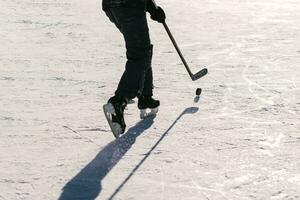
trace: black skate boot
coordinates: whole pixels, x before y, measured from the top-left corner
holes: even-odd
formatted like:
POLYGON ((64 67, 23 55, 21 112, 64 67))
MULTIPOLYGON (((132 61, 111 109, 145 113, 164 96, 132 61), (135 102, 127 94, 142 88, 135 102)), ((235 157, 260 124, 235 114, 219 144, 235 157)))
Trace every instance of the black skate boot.
POLYGON ((126 126, 124 119, 124 110, 127 104, 127 100, 125 98, 114 96, 108 100, 108 103, 103 106, 104 113, 112 131, 115 137, 116 138, 117 138, 122 134, 124 133, 126 126))
POLYGON ((158 107, 160 106, 160 101, 158 100, 153 99, 152 96, 142 96, 138 98, 138 107, 140 110, 140 118, 143 119, 149 116, 151 116, 156 115, 158 111, 158 107))

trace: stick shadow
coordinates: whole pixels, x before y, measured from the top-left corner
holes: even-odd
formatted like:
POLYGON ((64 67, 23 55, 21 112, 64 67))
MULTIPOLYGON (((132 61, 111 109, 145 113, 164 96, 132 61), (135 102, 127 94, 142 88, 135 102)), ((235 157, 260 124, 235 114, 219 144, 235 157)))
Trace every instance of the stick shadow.
MULTIPOLYGON (((144 131, 151 127, 154 122, 155 117, 151 117, 143 120, 138 123, 133 127, 128 130, 123 136, 104 147, 92 161, 73 178, 64 186, 63 191, 58 200, 95 200, 101 192, 102 188, 101 182, 104 178, 121 159, 125 154, 132 146, 135 142, 137 137, 141 135, 144 131)), ((189 107, 184 110, 177 118, 173 123, 153 146, 145 155, 144 157, 115 191, 110 197, 109 199, 113 199, 121 190, 123 187, 144 162, 148 158, 152 152, 164 138, 174 126, 183 115, 196 113, 199 109, 196 107, 189 107)))
POLYGON ((115 198, 115 197, 121 190, 124 186, 131 178, 135 173, 141 166, 151 154, 153 151, 159 144, 167 135, 169 132, 182 117, 183 115, 188 114, 193 114, 197 112, 198 112, 199 108, 197 107, 188 107, 190 108, 186 108, 177 118, 172 124, 162 135, 159 139, 150 149, 145 155, 143 158, 136 166, 131 172, 118 187, 114 192, 108 199, 109 200, 111 200, 115 198))

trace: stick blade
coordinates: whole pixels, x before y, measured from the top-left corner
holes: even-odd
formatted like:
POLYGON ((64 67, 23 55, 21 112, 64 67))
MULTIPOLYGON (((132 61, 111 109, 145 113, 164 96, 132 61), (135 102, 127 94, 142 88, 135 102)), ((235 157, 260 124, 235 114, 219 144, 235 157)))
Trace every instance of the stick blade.
POLYGON ((206 75, 208 72, 207 68, 205 68, 201 70, 192 76, 192 80, 194 81, 199 79, 206 75))

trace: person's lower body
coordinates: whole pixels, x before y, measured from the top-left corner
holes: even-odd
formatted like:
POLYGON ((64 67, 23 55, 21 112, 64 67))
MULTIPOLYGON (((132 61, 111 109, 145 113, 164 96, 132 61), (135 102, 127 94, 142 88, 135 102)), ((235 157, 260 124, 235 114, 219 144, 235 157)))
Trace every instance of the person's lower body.
POLYGON ((106 10, 106 13, 109 18, 111 22, 113 22, 123 35, 125 41, 127 62, 126 63, 125 70, 119 82, 117 90, 115 91, 115 95, 124 97, 129 100, 142 95, 152 96, 153 84, 153 78, 151 64, 152 55, 153 47, 150 42, 149 31, 146 17, 146 13, 143 9, 134 7, 126 6, 120 6, 122 7, 117 7, 106 10))
MULTIPOLYGON (((123 35, 125 41, 127 61, 126 63, 125 70, 119 82, 117 90, 115 92, 115 96, 109 99, 108 103, 112 103, 118 110, 118 104, 126 104, 133 98, 138 97, 139 101, 138 106, 142 104, 145 108, 149 104, 148 108, 153 107, 154 98, 152 98, 153 94, 153 77, 151 64, 153 47, 150 41, 149 32, 146 16, 146 12, 140 8, 125 6, 112 8, 105 11, 111 22, 113 22, 123 35), (114 103, 116 99, 121 102, 114 104, 114 103)), ((123 115, 112 120, 117 122, 124 121, 123 115)), ((155 100, 155 105, 159 106, 159 101, 155 100)), ((122 114, 126 106, 123 109, 122 114)))

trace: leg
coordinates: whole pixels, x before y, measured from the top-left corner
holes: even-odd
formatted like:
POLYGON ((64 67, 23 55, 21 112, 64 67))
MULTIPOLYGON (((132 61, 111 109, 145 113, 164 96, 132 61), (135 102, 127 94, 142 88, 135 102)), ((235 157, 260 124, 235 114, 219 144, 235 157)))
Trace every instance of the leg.
MULTIPOLYGON (((148 28, 145 10, 126 7, 120 7, 118 8, 113 8, 106 11, 106 13, 109 18, 117 27, 123 35, 125 40, 127 52, 126 51, 127 59, 126 67, 119 83, 117 91, 115 92, 115 96, 109 99, 108 103, 103 106, 103 109, 107 120, 116 138, 125 131, 126 124, 125 124, 123 112, 127 104, 128 100, 141 95, 144 87, 146 72, 150 67, 151 60, 150 41, 148 28)), ((152 83, 152 72, 151 74, 151 85, 152 83)))
MULTIPOLYGON (((117 90, 115 93, 118 96, 122 96, 131 99, 142 94, 146 77, 150 76, 145 74, 147 70, 148 71, 151 65, 151 47, 150 42, 149 33, 145 11, 141 9, 125 7, 120 8, 115 8, 111 10, 115 17, 115 23, 123 35, 125 40, 126 47, 127 53, 126 51, 127 60, 124 72, 119 83, 117 90)), ((149 80, 152 86, 152 73, 149 80)))
POLYGON ((153 76, 151 63, 152 59, 153 50, 153 46, 151 43, 150 50, 150 61, 149 66, 147 71, 146 69, 145 76, 144 87, 142 92, 142 96, 153 96, 153 76))
POLYGON ((153 77, 151 64, 153 48, 153 45, 151 45, 150 50, 151 48, 150 55, 150 61, 149 66, 147 71, 146 69, 145 76, 144 86, 141 97, 140 95, 138 99, 138 107, 140 110, 140 117, 141 119, 145 118, 149 116, 152 116, 157 114, 160 103, 159 101, 152 98, 153 94, 153 77))

